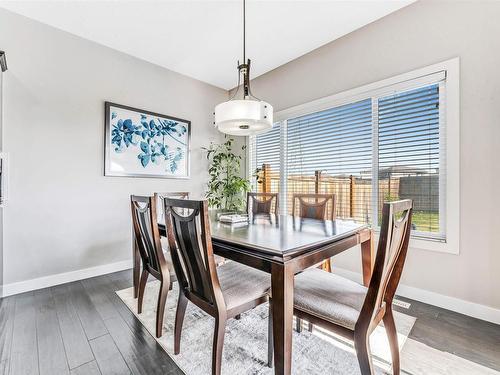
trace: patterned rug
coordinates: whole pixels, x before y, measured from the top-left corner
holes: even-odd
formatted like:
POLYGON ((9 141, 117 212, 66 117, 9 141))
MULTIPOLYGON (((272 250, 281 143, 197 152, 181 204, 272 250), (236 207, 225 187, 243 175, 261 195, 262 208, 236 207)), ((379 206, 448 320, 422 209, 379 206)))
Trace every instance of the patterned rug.
MULTIPOLYGON (((209 374, 211 367, 211 354, 214 324, 214 319, 191 303, 188 304, 181 339, 181 354, 173 355, 173 330, 178 291, 176 282, 168 296, 165 311, 163 336, 157 341, 187 375, 196 375, 209 374)), ((248 374, 271 375, 274 371, 267 367, 267 340, 268 306, 264 304, 242 315, 240 320, 231 319, 227 322, 222 363, 222 374, 248 374)), ((315 327, 312 334, 305 329, 302 333, 293 332, 293 374, 360 374, 352 343, 327 331, 315 327)), ((154 337, 156 305, 159 285, 158 280, 147 284, 144 301, 143 313, 137 315, 137 299, 133 299, 133 289, 129 288, 117 292, 118 295, 154 337)), ((372 334, 370 339, 373 359, 377 374, 390 373, 390 351, 384 328, 380 325, 372 334)), ((404 345, 416 319, 400 312, 395 314, 400 350, 404 345)))

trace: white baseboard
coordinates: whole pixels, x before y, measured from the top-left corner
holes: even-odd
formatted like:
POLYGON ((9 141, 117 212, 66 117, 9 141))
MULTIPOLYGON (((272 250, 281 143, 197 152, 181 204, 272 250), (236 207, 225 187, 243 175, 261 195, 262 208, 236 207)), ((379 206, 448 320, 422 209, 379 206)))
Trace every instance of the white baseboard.
POLYGON ((111 273, 132 268, 132 260, 126 260, 118 262, 84 269, 37 278, 3 285, 0 290, 0 296, 5 297, 25 292, 44 288, 66 283, 93 277, 111 273))
MULTIPOLYGON (((32 279, 0 286, 0 296, 5 297, 25 292, 44 288, 75 281, 111 273, 132 268, 132 260, 126 260, 118 262, 84 269, 32 279)), ((500 310, 487 306, 471 302, 406 285, 400 284, 397 291, 398 295, 453 311, 500 325, 500 310)), ((362 278, 361 274, 334 266, 333 272, 357 282, 361 282, 362 278)))
MULTIPOLYGON (((397 290, 397 294, 404 297, 429 304, 446 309, 476 318, 498 324, 500 324, 500 310, 488 306, 475 303, 425 290, 401 284, 400 284, 397 290)), ((333 272, 357 282, 362 282, 362 274, 340 268, 334 266, 333 272)))

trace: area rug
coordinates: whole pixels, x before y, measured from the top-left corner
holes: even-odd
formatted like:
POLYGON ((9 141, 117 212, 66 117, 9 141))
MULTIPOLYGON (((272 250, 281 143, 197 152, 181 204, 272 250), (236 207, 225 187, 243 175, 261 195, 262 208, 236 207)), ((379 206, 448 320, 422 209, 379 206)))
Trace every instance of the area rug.
POLYGON ((500 375, 500 372, 496 371, 492 369, 465 359, 451 353, 435 349, 415 340, 409 338, 406 342, 405 346, 401 353, 401 359, 402 373, 406 375, 490 375, 500 375))
MULTIPOLYGON (((202 375, 211 373, 211 355, 214 323, 214 319, 191 303, 188 304, 181 339, 181 354, 173 355, 173 330, 178 291, 176 282, 172 291, 168 294, 164 320, 163 336, 157 341, 187 375, 202 375)), ((227 322, 222 363, 222 374, 232 375, 249 374, 273 374, 273 370, 267 367, 267 341, 268 305, 264 304, 242 315, 240 320, 231 319, 227 322)), ((305 330, 301 333, 293 332, 293 374, 360 374, 352 343, 340 337, 315 327, 312 333, 305 330)), ((116 293, 154 337, 156 306, 159 282, 155 281, 147 284, 144 300, 143 312, 137 315, 137 299, 133 299, 133 288, 127 288, 116 293)), ((390 373, 390 351, 384 328, 380 326, 371 334, 371 347, 377 374, 390 373)), ((409 333, 415 322, 415 318, 396 312, 395 317, 400 348, 404 345, 409 333)))

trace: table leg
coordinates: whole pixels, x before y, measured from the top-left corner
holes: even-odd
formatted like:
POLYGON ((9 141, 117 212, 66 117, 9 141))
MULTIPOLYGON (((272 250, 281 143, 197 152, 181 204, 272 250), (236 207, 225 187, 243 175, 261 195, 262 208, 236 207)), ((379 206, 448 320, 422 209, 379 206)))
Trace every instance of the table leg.
POLYGON ((293 307, 294 275, 290 268, 285 265, 273 264, 271 268, 272 300, 273 306, 272 310, 273 328, 274 358, 274 362, 275 374, 283 375, 287 375, 291 374, 292 341, 293 307))
POLYGON ((133 280, 134 298, 137 298, 138 294, 138 290, 140 274, 140 256, 136 240, 134 234, 132 239, 133 243, 133 280))
POLYGON ((375 259, 374 247, 373 230, 370 230, 368 235, 365 241, 361 242, 362 267, 363 271, 363 284, 367 287, 369 286, 375 259))

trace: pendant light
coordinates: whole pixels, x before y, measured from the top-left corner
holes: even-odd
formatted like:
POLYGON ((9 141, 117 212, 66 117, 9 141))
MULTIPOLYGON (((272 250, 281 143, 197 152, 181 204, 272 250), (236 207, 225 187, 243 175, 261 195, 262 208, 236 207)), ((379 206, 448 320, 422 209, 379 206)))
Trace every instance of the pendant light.
POLYGON ((270 104, 254 97, 250 89, 250 59, 246 60, 246 36, 245 32, 246 22, 246 0, 243 0, 243 64, 238 63, 238 83, 236 91, 231 99, 216 106, 214 114, 215 116, 214 125, 220 131, 227 134, 239 136, 244 136, 260 134, 270 130, 273 126, 273 108, 270 104), (242 98, 236 99, 240 89, 241 77, 243 77, 242 92, 242 98))

